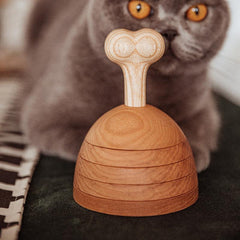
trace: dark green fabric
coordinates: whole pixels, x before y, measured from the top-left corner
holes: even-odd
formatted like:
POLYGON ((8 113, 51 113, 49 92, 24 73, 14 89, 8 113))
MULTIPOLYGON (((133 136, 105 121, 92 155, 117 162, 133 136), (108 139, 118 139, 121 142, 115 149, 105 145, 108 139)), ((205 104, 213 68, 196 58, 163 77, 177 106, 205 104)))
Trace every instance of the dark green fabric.
POLYGON ((212 162, 210 168, 199 175, 200 196, 198 202, 190 208, 180 212, 163 216, 136 218, 120 217, 107 215, 93 212, 85 209, 77 205, 72 198, 72 187, 74 168, 74 163, 64 161, 56 158, 44 156, 42 157, 34 175, 30 188, 24 212, 22 228, 20 235, 20 240, 57 239, 107 239, 111 240, 120 239, 135 239, 139 240, 164 239, 192 239, 196 240, 200 239, 207 240, 224 239, 228 240, 233 239, 240 239, 240 108, 230 103, 222 98, 218 97, 219 107, 223 117, 223 128, 221 134, 219 151, 212 155, 212 162))

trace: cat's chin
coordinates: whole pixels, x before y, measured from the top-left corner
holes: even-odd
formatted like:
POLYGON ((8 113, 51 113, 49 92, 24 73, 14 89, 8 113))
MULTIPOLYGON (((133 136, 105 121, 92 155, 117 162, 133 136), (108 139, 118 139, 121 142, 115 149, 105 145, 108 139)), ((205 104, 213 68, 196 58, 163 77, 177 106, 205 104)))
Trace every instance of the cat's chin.
POLYGON ((181 67, 181 64, 179 60, 174 54, 172 51, 173 50, 168 49, 165 53, 163 57, 156 63, 151 67, 155 70, 153 71, 157 71, 162 75, 176 75, 176 74, 181 67))

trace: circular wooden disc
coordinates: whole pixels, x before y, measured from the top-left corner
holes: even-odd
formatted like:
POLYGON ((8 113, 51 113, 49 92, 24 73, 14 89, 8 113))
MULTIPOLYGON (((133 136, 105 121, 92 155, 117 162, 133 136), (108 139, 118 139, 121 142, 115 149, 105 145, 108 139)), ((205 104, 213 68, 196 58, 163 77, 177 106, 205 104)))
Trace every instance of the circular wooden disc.
POLYGON ((92 145, 111 149, 130 150, 151 150, 175 146, 186 141, 186 137, 176 123, 162 111, 150 105, 146 105, 145 107, 128 107, 124 105, 121 105, 104 114, 104 115, 97 120, 88 133, 85 140, 92 145))
POLYGON ((198 186, 198 181, 196 171, 194 173, 188 176, 171 181, 166 182, 158 184, 133 185, 105 183, 87 178, 81 175, 75 175, 74 180, 74 187, 85 193, 98 197, 116 200, 139 201, 157 200, 162 199, 174 197, 188 192, 194 189, 198 186))
POLYGON ((82 158, 94 163, 108 166, 117 167, 156 167, 169 164, 178 162, 191 156, 192 156, 192 152, 189 143, 186 141, 177 145, 172 147, 153 150, 138 151, 120 150, 111 149, 94 146, 84 141, 81 148, 78 158, 82 158))
POLYGON ((95 164, 84 159, 78 159, 75 176, 77 177, 80 175, 93 180, 102 182, 106 183, 123 184, 153 184, 171 181, 181 178, 185 177, 196 171, 195 166, 194 160, 192 156, 188 158, 183 160, 176 163, 166 165, 157 167, 126 167, 122 168, 118 167, 113 167, 95 164))
POLYGON ((190 206, 196 202, 198 198, 198 188, 196 188, 191 191, 181 195, 171 198, 152 201, 123 201, 107 199, 102 198, 90 195, 83 192, 78 189, 74 188, 73 193, 74 200, 81 206, 94 211, 113 215, 138 217, 143 216, 150 216, 161 215, 176 212, 184 209, 190 206))

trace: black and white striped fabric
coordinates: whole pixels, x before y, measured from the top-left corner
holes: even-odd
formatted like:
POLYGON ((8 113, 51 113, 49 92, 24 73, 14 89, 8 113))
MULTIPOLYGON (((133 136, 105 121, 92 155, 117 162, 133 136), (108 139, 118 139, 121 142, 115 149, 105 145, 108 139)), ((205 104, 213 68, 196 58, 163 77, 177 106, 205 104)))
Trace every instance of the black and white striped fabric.
POLYGON ((24 204, 33 172, 38 161, 39 157, 38 151, 32 147, 27 145, 24 137, 19 129, 18 122, 18 116, 16 104, 16 101, 20 86, 17 79, 16 81, 7 79, 6 81, 0 80, 0 239, 5 240, 14 240, 18 239, 18 234, 20 230, 24 204))

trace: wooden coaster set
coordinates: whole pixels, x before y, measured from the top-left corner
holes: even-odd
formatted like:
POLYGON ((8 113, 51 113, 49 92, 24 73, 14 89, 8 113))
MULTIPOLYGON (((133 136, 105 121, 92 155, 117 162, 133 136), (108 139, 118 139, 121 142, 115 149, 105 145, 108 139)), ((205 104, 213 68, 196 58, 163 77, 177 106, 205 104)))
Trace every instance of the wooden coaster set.
POLYGON ((165 49, 164 40, 160 34, 150 29, 144 29, 134 32, 121 29, 108 34, 105 44, 105 51, 109 59, 121 66, 124 74, 125 96, 125 104, 115 108, 105 114, 97 120, 88 133, 81 147, 75 169, 73 195, 76 202, 87 209, 108 214, 126 216, 147 216, 160 215, 175 212, 187 208, 198 200, 198 180, 194 161, 191 149, 185 136, 179 127, 172 119, 159 109, 146 104, 146 79, 147 71, 151 64, 157 61, 163 56, 165 49))

